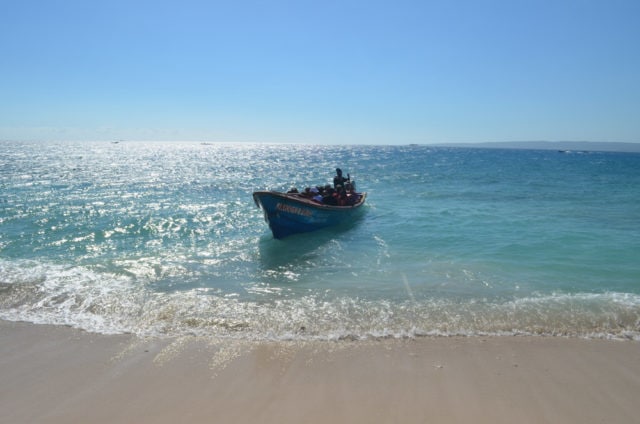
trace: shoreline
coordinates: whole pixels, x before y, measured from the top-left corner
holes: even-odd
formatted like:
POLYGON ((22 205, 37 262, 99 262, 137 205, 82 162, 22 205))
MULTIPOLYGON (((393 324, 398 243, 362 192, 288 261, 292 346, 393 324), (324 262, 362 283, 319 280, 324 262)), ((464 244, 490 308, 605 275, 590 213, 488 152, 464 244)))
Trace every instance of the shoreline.
POLYGON ((427 337, 418 339, 351 342, 252 342, 190 337, 163 339, 141 339, 131 335, 99 335, 67 327, 0 321, 0 422, 41 423, 95 422, 180 423, 222 422, 304 423, 349 422, 529 423, 548 422, 581 423, 625 423, 637 420, 637 399, 640 394, 640 342, 630 341, 524 336, 427 337))

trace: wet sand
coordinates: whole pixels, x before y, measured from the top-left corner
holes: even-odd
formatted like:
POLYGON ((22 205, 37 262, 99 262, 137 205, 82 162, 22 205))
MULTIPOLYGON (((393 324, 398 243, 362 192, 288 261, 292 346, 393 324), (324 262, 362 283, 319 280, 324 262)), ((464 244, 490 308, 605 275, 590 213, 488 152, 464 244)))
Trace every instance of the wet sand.
POLYGON ((640 396, 640 343, 631 341, 588 340, 545 337, 505 337, 435 338, 359 342, 289 343, 253 343, 192 338, 142 340, 130 335, 102 336, 68 328, 0 321, 0 423, 65 423, 80 422, 103 423, 127 422, 144 423, 375 423, 625 423, 638 422, 638 400, 640 396))

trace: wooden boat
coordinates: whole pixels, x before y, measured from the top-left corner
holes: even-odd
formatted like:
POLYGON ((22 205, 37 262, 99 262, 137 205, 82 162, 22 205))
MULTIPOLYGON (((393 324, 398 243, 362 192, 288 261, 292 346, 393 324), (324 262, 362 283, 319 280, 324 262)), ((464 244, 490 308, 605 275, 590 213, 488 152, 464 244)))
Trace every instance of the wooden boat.
POLYGON ((331 226, 335 226, 352 221, 356 219, 366 198, 366 193, 354 193, 355 201, 351 206, 336 206, 323 204, 297 193, 285 193, 274 191, 257 191, 252 194, 256 205, 263 210, 265 219, 276 239, 281 239, 293 234, 313 231, 331 226))

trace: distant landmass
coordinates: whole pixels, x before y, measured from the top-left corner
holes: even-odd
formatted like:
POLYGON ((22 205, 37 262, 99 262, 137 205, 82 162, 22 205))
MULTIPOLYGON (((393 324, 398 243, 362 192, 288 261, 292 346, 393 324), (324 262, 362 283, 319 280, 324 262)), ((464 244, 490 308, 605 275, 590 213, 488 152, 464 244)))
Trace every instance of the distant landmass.
POLYGON ((640 152, 640 143, 606 142, 592 142, 570 141, 524 141, 520 142, 495 142, 473 143, 457 143, 437 144, 438 146, 455 147, 495 148, 526 149, 534 149, 568 151, 598 151, 621 152, 640 152))

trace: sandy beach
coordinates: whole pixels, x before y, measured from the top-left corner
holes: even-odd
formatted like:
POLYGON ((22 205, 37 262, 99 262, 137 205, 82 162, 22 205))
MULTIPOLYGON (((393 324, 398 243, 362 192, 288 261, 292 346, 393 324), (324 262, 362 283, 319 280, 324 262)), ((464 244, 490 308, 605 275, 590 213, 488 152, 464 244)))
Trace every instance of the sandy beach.
POLYGON ((425 423, 626 423, 637 422, 640 393, 640 346, 639 342, 533 337, 428 338, 413 340, 388 340, 364 342, 255 343, 192 338, 142 340, 129 335, 105 336, 62 327, 0 321, 0 423, 126 423, 207 423, 211 422, 264 423, 425 423))

